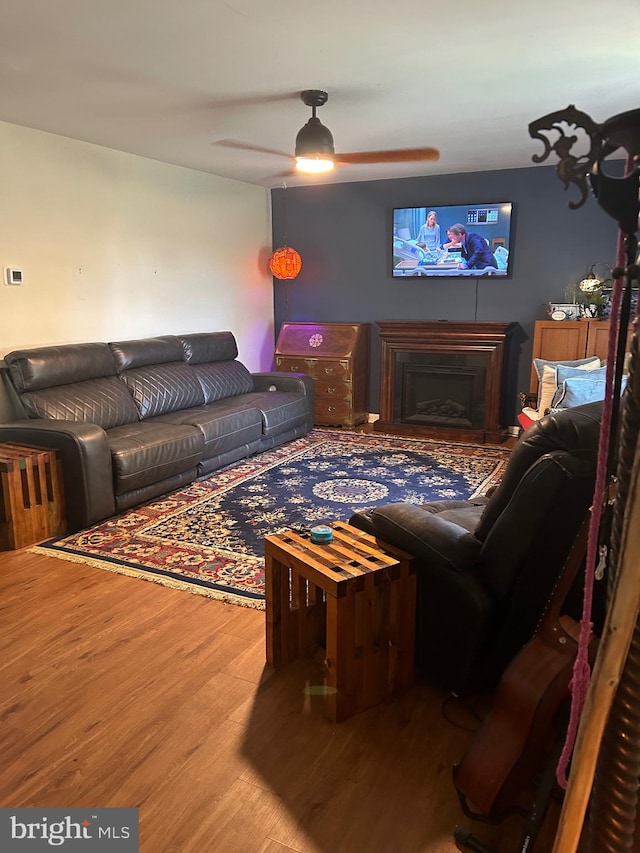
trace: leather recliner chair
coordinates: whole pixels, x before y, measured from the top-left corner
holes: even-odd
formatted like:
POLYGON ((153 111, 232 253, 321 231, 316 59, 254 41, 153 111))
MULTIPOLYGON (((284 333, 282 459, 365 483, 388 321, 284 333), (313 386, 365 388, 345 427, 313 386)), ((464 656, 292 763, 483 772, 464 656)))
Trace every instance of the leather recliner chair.
POLYGON ((357 512, 348 523, 417 556, 416 666, 457 695, 493 688, 509 662, 533 634, 579 530, 593 501, 602 403, 592 403, 543 417, 521 436, 511 454, 502 479, 490 496, 464 501, 441 501, 419 505, 404 503, 389 504, 357 512))

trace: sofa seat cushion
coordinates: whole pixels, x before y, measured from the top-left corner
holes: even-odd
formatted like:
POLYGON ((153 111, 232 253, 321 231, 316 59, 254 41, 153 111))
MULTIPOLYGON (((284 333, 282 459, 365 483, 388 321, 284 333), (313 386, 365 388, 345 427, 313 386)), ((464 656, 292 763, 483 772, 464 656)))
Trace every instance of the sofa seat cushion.
POLYGON ((204 441, 203 459, 209 459, 260 440, 263 435, 262 412, 249 401, 237 402, 239 398, 230 398, 209 405, 172 413, 158 417, 152 422, 179 424, 187 424, 199 430, 202 434, 204 441))
POLYGON ((307 399, 296 392, 270 391, 256 392, 249 395, 240 395, 234 398, 237 403, 242 405, 245 401, 260 410, 262 414, 262 426, 263 436, 268 437, 278 435, 306 422, 309 417, 309 403, 307 399))
POLYGON ((187 471, 196 469, 204 450, 204 439, 201 431, 188 425, 162 423, 138 422, 139 423, 120 426, 110 430, 107 433, 113 464, 115 494, 120 495, 158 482, 187 471))

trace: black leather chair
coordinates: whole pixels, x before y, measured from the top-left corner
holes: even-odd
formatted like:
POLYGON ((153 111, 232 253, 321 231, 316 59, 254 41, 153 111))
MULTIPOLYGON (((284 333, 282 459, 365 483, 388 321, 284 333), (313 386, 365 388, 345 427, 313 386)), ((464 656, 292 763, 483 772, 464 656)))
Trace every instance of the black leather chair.
POLYGON ((418 595, 416 635, 416 665, 457 695, 493 687, 512 658, 531 637, 593 499, 602 403, 593 403, 546 416, 522 434, 511 455, 502 480, 489 497, 465 501, 442 501, 417 505, 403 503, 389 504, 359 512, 352 516, 349 523, 417 556, 418 595))

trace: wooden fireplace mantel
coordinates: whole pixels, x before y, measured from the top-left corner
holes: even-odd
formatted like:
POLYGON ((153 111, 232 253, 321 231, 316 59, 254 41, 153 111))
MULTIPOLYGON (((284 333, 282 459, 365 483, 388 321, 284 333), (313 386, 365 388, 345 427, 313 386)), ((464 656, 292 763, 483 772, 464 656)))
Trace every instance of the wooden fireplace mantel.
POLYGON ((501 420, 506 348, 515 323, 489 322, 405 321, 376 321, 380 329, 381 347, 380 378, 380 419, 373 424, 376 431, 454 440, 480 442, 499 442, 506 438, 506 430, 501 420), (396 355, 406 352, 450 355, 464 353, 483 354, 485 376, 483 425, 471 429, 409 424, 394 416, 394 401, 399 390, 395 387, 396 355))

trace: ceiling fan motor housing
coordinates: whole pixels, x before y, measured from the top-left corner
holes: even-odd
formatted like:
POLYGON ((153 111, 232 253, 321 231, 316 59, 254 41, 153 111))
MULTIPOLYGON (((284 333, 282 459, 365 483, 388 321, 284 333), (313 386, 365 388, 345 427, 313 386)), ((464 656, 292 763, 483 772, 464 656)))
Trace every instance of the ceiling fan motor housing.
POLYGON ((322 124, 316 116, 316 108, 325 104, 328 98, 327 92, 313 89, 300 92, 301 99, 305 105, 312 108, 312 116, 307 123, 298 133, 296 138, 295 157, 333 156, 335 152, 333 136, 328 128, 322 124))
POLYGON ((318 118, 314 116, 310 119, 298 133, 296 139, 295 153, 296 157, 323 156, 332 155, 335 153, 333 136, 328 128, 322 124, 318 118))

